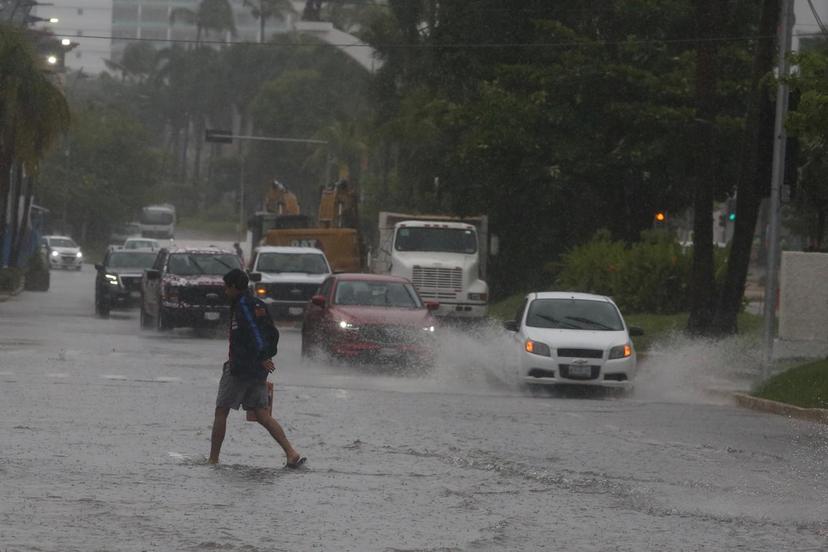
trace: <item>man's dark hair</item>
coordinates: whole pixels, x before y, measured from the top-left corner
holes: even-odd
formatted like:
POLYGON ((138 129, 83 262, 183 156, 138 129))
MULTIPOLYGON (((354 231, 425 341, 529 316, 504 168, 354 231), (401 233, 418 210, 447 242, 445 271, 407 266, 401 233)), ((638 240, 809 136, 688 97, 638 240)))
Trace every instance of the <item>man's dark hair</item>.
POLYGON ((235 268, 226 273, 223 277, 223 280, 227 286, 242 291, 248 288, 249 280, 248 276, 242 269, 235 268))

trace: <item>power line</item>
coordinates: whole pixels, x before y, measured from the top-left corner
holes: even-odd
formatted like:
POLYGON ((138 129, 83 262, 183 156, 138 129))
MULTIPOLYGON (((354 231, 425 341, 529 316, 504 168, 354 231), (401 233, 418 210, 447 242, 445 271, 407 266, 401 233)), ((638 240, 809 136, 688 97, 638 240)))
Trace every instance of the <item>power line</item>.
MULTIPOLYGON (((709 43, 748 42, 765 39, 775 39, 774 35, 762 35, 719 37, 693 37, 669 39, 617 40, 610 41, 594 40, 565 41, 557 42, 515 42, 493 43, 455 43, 445 44, 423 43, 416 44, 390 43, 373 45, 365 42, 341 43, 327 43, 323 42, 313 43, 239 41, 162 38, 127 37, 112 35, 90 35, 84 34, 82 38, 132 42, 157 42, 179 44, 229 46, 234 45, 253 45, 265 47, 280 47, 291 48, 314 47, 358 48, 391 49, 488 49, 511 48, 563 48, 609 46, 681 44, 705 42, 709 43)), ((825 36, 821 31, 813 33, 798 33, 794 35, 798 38, 825 36)), ((74 38, 74 35, 54 33, 57 38, 74 38)))

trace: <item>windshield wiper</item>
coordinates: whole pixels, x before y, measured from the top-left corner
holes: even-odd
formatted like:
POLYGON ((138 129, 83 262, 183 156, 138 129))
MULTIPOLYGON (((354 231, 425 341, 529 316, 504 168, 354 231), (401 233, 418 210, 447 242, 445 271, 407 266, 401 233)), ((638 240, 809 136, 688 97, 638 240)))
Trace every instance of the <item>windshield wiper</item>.
POLYGON ((187 257, 190 262, 196 267, 199 272, 199 274, 204 274, 205 272, 202 266, 201 266, 193 255, 188 255, 187 257))
POLYGON ((217 262, 223 265, 229 269, 234 269, 239 267, 237 267, 231 266, 230 264, 226 263, 219 258, 217 257, 213 257, 212 259, 217 262))
POLYGON ((587 318, 567 316, 565 318, 573 320, 577 322, 588 324, 595 326, 604 330, 608 330, 613 331, 613 328, 604 324, 592 320, 587 318))
POLYGON ((532 315, 542 319, 556 325, 552 328, 567 329, 581 329, 580 327, 565 322, 552 317, 541 314, 532 315))

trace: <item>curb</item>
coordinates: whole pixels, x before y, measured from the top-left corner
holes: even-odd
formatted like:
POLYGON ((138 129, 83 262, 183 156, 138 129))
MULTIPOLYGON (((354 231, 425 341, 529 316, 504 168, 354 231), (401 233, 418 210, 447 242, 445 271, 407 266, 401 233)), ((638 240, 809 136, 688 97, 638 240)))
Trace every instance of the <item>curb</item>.
POLYGON ((804 408, 776 401, 756 397, 742 393, 734 393, 731 395, 739 406, 757 411, 765 412, 820 423, 828 425, 828 409, 810 408, 804 408))

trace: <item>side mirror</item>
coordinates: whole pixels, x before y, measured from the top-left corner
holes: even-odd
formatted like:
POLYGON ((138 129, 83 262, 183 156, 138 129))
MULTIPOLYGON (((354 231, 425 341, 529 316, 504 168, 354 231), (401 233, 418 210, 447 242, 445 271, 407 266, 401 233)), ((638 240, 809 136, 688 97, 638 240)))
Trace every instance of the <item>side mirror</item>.
POLYGON ((440 305, 440 303, 435 301, 425 301, 425 306, 428 311, 435 311, 439 309, 440 305))
POLYGON ((149 269, 147 270, 146 271, 146 276, 148 280, 159 280, 161 277, 161 272, 158 270, 153 269, 149 269))
POLYGON ((316 306, 324 308, 326 303, 326 300, 324 296, 320 295, 314 295, 311 299, 311 303, 316 306))
POLYGON ((497 256, 499 252, 499 237, 495 235, 491 235, 489 239, 489 247, 491 256, 497 256))
POLYGON ((643 336, 645 333, 643 329, 639 327, 632 326, 628 328, 629 336, 634 337, 643 336))
POLYGON ((503 326, 507 331, 516 332, 519 330, 518 323, 517 321, 513 320, 503 321, 503 326))
POLYGON ((94 268, 98 271, 103 271, 103 265, 99 263, 95 263, 94 266, 94 268))
POLYGON ((261 282, 262 278, 262 274, 257 272, 251 272, 253 273, 249 273, 249 281, 253 283, 257 283, 261 282))

